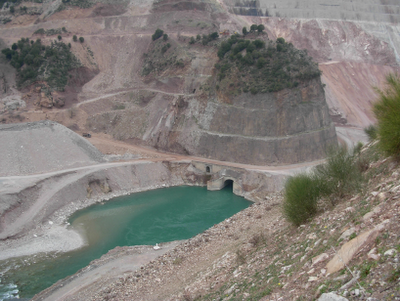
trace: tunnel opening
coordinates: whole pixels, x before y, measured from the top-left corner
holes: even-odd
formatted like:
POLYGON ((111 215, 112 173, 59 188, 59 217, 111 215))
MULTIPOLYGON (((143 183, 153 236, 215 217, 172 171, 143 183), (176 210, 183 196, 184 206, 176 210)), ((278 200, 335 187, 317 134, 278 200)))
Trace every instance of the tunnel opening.
POLYGON ((233 190, 233 185, 234 181, 229 179, 227 180, 225 180, 223 185, 223 189, 230 190, 234 191, 233 190))
POLYGON ((206 166, 206 173, 210 173, 211 171, 210 166, 206 166))

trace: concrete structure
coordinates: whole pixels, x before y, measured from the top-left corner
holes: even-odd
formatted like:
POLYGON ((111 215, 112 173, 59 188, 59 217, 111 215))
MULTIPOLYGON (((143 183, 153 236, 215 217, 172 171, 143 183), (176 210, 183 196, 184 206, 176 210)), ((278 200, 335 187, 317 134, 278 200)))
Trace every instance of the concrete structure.
POLYGON ((231 184, 233 185, 233 193, 237 195, 243 195, 243 189, 241 185, 240 176, 241 178, 241 172, 230 169, 222 169, 216 173, 212 175, 211 179, 207 182, 207 189, 211 191, 221 190, 222 189, 228 185, 231 184))
POLYGON ((207 182, 207 189, 211 191, 221 190, 228 185, 232 184, 232 190, 234 194, 253 200, 257 198, 258 192, 262 195, 264 195, 269 192, 276 192, 282 190, 287 177, 293 174, 294 170, 288 170, 286 173, 282 172, 278 172, 254 170, 228 166, 206 162, 200 161, 191 161, 191 167, 195 173, 203 173, 207 182), (251 193, 251 198, 247 197, 251 193))

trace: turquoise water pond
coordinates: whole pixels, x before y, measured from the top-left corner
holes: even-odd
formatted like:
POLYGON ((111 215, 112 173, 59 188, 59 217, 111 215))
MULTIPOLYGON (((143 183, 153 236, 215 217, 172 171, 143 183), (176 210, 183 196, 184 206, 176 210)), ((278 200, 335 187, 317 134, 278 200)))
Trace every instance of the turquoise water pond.
POLYGON ((75 213, 70 219, 71 227, 82 233, 88 242, 87 246, 79 250, 63 254, 45 254, 8 260, 0 263, 0 270, 2 270, 0 288, 0 300, 16 296, 23 298, 28 298, 53 284, 59 280, 73 274, 90 263, 117 246, 146 245, 154 245, 158 243, 190 238, 231 216, 249 206, 250 202, 232 193, 232 187, 228 187, 220 191, 208 191, 203 187, 193 187, 183 186, 155 190, 119 197, 102 204, 97 204, 75 213))

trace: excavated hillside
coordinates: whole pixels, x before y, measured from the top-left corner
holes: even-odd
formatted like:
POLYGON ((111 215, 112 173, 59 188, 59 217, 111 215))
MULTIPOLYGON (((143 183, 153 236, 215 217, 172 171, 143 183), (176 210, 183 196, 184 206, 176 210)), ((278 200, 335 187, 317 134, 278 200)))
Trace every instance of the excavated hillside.
MULTIPOLYGON (((124 142, 146 145, 173 152, 262 165, 307 161, 323 157, 324 146, 337 139, 330 119, 334 121, 338 134, 353 131, 356 141, 362 128, 374 122, 370 109, 375 97, 373 86, 380 86, 388 72, 398 71, 400 48, 399 3, 395 0, 342 1, 326 2, 319 0, 270 2, 266 1, 200 1, 78 0, 63 1, 44 0, 40 1, 16 1, 12 13, 10 4, 2 6, 0 12, 0 49, 11 47, 23 38, 35 43, 39 38, 45 54, 55 41, 71 52, 60 56, 50 49, 47 63, 59 63, 71 53, 80 64, 67 66, 68 84, 64 89, 54 89, 44 80, 52 73, 45 69, 38 83, 19 85, 18 71, 0 53, 0 121, 6 130, 13 128, 9 124, 43 120, 57 121, 80 134, 90 132, 95 143, 101 144, 103 150, 114 151, 110 137, 125 141, 116 144, 128 150, 124 142), (250 33, 249 39, 275 42, 280 36, 299 50, 305 49, 322 72, 321 77, 299 80, 298 84, 275 91, 251 91, 252 86, 242 85, 239 65, 235 65, 223 80, 233 81, 218 83, 218 46, 236 32, 241 35, 243 26, 249 30, 252 24, 263 24, 265 34, 250 33), (162 29, 168 37, 151 41, 156 29, 162 29), (203 39, 214 32, 219 33, 219 38, 203 44, 203 39)), ((170 298, 188 300, 198 297, 221 298, 289 299, 296 295, 314 299, 323 291, 340 290, 341 294, 356 298, 360 290, 350 273, 326 275, 325 260, 335 256, 331 246, 338 248, 369 231, 376 235, 349 265, 352 270, 357 270, 367 292, 361 297, 398 298, 392 282, 398 283, 398 188, 399 167, 383 159, 374 166, 389 165, 381 179, 373 178, 368 191, 342 203, 333 211, 322 212, 312 224, 296 229, 286 225, 279 211, 280 196, 259 196, 265 200, 184 244, 138 271, 119 279, 115 274, 102 278, 87 290, 65 298, 102 300, 149 299, 150 293, 157 300, 170 298), (313 263, 320 254, 325 254, 321 262, 313 263), (282 249, 288 254, 288 258, 282 258, 282 249)), ((103 191, 108 175, 114 172, 127 192, 140 181, 123 175, 126 169, 115 164, 110 172, 101 172, 101 182, 90 182, 97 166, 77 173, 66 173, 62 181, 51 178, 44 182, 57 197, 50 211, 63 202, 69 203, 72 190, 83 201, 91 191, 103 191)), ((159 162, 141 165, 138 174, 145 177, 148 189, 160 186, 161 181, 175 181, 161 156, 159 162)), ((41 172, 40 168, 55 169, 95 162, 99 158, 86 154, 79 145, 76 150, 79 155, 66 162, 46 162, 49 166, 31 166, 28 172, 41 172)), ((20 205, 21 218, 14 222, 23 224, 28 217, 34 226, 36 217, 20 205)), ((8 222, 10 228, 6 236, 14 235, 18 229, 8 222)), ((50 200, 52 195, 44 193, 40 200, 50 200)), ((79 208, 72 203, 66 215, 79 208)), ((33 208, 39 217, 42 213, 40 205, 33 208)), ((29 153, 19 149, 12 156, 29 153)), ((39 151, 40 143, 30 151, 39 151)), ((27 172, 21 168, 15 174, 27 172)), ((17 204, 20 197, 11 200, 17 204)), ((245 73, 246 84, 250 76, 245 73)), ((246 58, 247 49, 241 53, 246 58)))
MULTIPOLYGON (((49 119, 59 122, 77 132, 105 133, 122 140, 139 143, 174 152, 256 164, 285 164, 321 158, 326 145, 335 140, 334 130, 329 124, 328 109, 324 103, 324 89, 329 109, 329 113, 337 125, 363 127, 373 122, 369 107, 375 96, 371 87, 381 83, 386 73, 396 70, 399 56, 398 25, 377 2, 365 14, 377 17, 340 17, 338 11, 357 11, 357 4, 350 10, 343 3, 328 10, 313 10, 313 15, 307 12, 314 3, 303 4, 290 10, 291 4, 276 6, 276 16, 261 14, 254 16, 244 10, 237 10, 227 2, 170 1, 144 2, 122 0, 118 1, 83 1, 79 7, 77 2, 44 1, 44 3, 18 2, 12 15, 9 8, 3 7, 0 17, 4 24, 0 26, 2 47, 9 47, 24 36, 34 40, 40 38, 44 45, 48 45, 57 38, 68 46, 81 64, 81 68, 69 70, 70 80, 64 91, 54 91, 50 95, 36 84, 17 89, 15 71, 2 56, 1 61, 1 122, 10 123, 49 119), (325 90, 317 80, 302 80, 296 88, 254 95, 244 89, 240 95, 227 95, 216 91, 215 77, 218 71, 213 66, 218 62, 217 51, 218 44, 236 31, 240 33, 245 25, 249 30, 252 23, 265 25, 263 40, 272 41, 282 37, 299 49, 307 49, 310 56, 319 63, 325 90), (155 50, 151 36, 158 27, 168 34, 168 48, 155 50), (214 32, 222 33, 219 39, 205 45, 196 39, 214 32), (292 19, 279 17, 285 11, 299 13, 286 15, 292 19), (74 36, 83 37, 82 42, 74 41, 74 36), (332 14, 320 15, 322 11, 328 11, 332 14), (296 121, 289 126, 287 120, 296 121), (309 145, 315 146, 311 152, 309 145), (191 44, 192 36, 196 42, 191 44)), ((383 7, 392 10, 395 17, 398 5, 390 3, 383 7)), ((273 10, 269 5, 259 2, 259 8, 273 10)), ((238 5, 244 8, 253 4, 238 5)))

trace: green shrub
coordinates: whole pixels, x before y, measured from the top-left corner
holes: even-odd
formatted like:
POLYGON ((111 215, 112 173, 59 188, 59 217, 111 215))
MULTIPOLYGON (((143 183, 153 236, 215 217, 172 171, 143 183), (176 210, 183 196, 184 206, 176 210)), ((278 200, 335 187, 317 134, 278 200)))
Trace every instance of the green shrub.
POLYGON ((328 151, 328 156, 325 163, 316 167, 314 169, 318 182, 320 192, 322 196, 330 197, 331 202, 334 206, 336 202, 336 198, 341 198, 344 196, 360 189, 362 181, 362 175, 357 164, 357 157, 354 155, 349 153, 346 147, 340 146, 341 147, 333 148, 328 151))
POLYGON ((84 38, 82 37, 79 38, 80 43, 83 43, 84 42, 84 38))
POLYGON ((283 207, 283 214, 287 220, 297 226, 305 222, 317 213, 317 203, 320 196, 317 183, 313 175, 303 173, 289 178, 285 185, 283 207))
POLYGON ((152 40, 154 41, 161 37, 161 35, 162 37, 164 33, 163 30, 159 29, 156 29, 155 33, 152 35, 152 40))
POLYGON ((315 215, 318 209, 318 202, 323 198, 330 201, 332 205, 335 205, 337 199, 354 192, 360 189, 363 179, 361 171, 359 167, 359 157, 349 153, 345 147, 338 147, 328 151, 328 156, 325 163, 316 167, 308 174, 302 173, 288 179, 285 185, 284 192, 283 213, 287 220, 297 226, 305 222, 310 218, 315 215))
POLYGON ((78 39, 76 35, 73 35, 73 41, 76 42, 77 42, 78 39))
POLYGON ((376 126, 372 125, 367 126, 369 127, 364 128, 364 131, 367 135, 369 139, 369 141, 373 141, 373 140, 377 139, 377 130, 376 126))
POLYGON ((45 34, 45 32, 44 28, 40 28, 33 33, 35 34, 45 34))
POLYGON ((373 109, 377 122, 377 131, 379 138, 379 145, 383 152, 388 155, 392 155, 399 159, 400 157, 400 79, 398 75, 393 74, 389 74, 386 79, 387 88, 383 90, 376 89, 379 95, 379 100, 374 105, 373 109))

